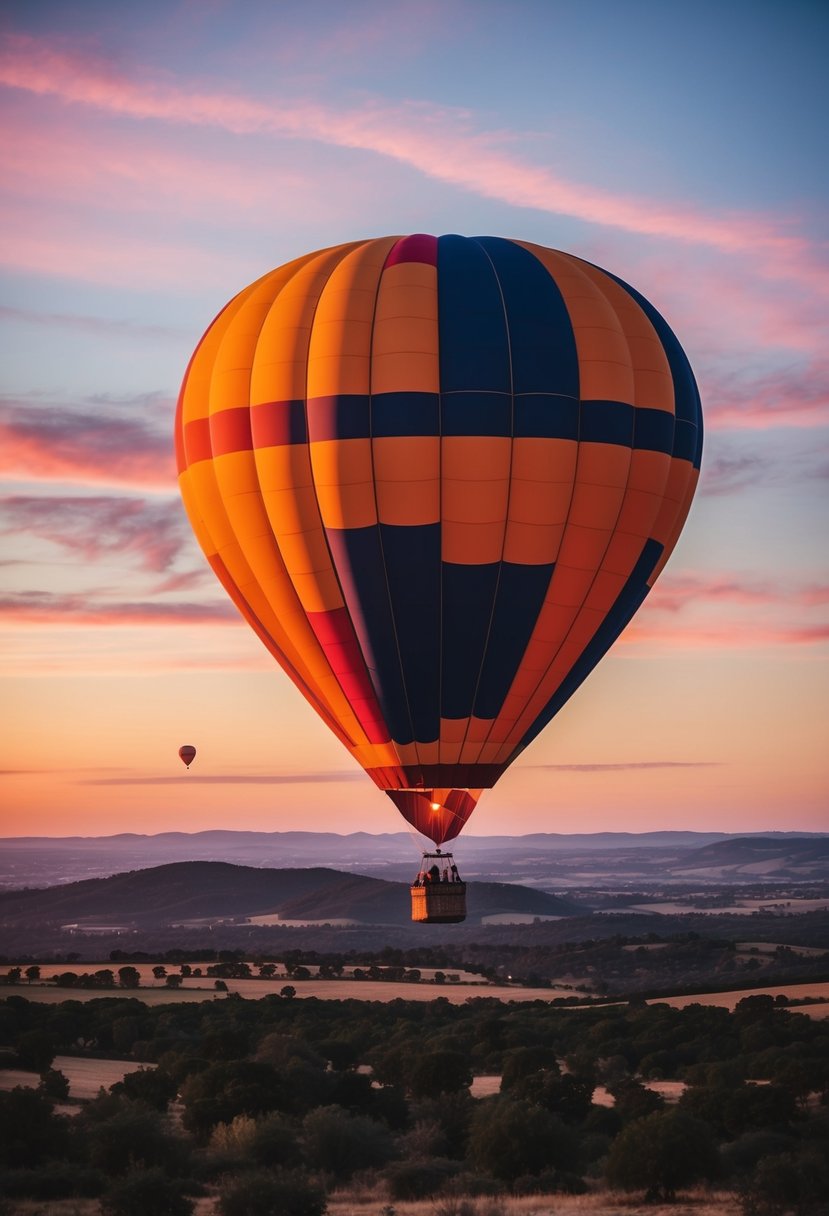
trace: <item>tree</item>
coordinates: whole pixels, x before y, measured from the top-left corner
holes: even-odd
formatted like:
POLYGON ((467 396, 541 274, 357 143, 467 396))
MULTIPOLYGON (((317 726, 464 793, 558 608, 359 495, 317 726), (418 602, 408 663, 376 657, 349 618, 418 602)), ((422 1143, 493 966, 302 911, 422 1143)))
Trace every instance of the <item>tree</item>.
POLYGON ((338 1181, 347 1181, 355 1171, 385 1164, 394 1155, 390 1133, 384 1125, 364 1116, 355 1116, 336 1106, 325 1106, 311 1111, 303 1120, 303 1140, 306 1159, 311 1168, 331 1175, 338 1181))
POLYGON ((673 1202, 677 1188, 715 1177, 719 1166, 713 1134, 707 1124, 678 1109, 655 1113, 629 1123, 613 1142, 606 1166, 606 1175, 610 1184, 630 1191, 644 1189, 646 1201, 673 1202))
POLYGON ((289 1110, 295 1096, 289 1092, 285 1079, 276 1069, 265 1063, 245 1060, 216 1062, 202 1071, 189 1076, 182 1086, 181 1096, 184 1107, 182 1120, 185 1127, 199 1137, 206 1138, 217 1123, 230 1123, 237 1115, 244 1114, 256 1117, 274 1110, 289 1110))
POLYGON ((665 1103, 661 1095, 645 1086, 635 1078, 629 1077, 608 1088, 614 1099, 614 1109, 624 1124, 664 1109, 665 1103))
POLYGON ((87 1129, 85 1140, 89 1162, 110 1175, 125 1174, 137 1168, 146 1170, 176 1164, 185 1154, 185 1143, 181 1138, 171 1134, 163 1115, 141 1103, 121 1100, 111 1115, 97 1121, 87 1129))
POLYGON ((170 974, 166 976, 165 984, 168 988, 176 990, 182 985, 182 976, 178 974, 170 974))
POLYGON ((533 1175, 556 1168, 571 1168, 577 1156, 575 1136, 559 1118, 540 1106, 525 1100, 499 1097, 482 1101, 473 1117, 469 1135, 469 1157, 476 1166, 509 1183, 524 1175, 533 1175))
POLYGON ((17 1058, 22 1068, 42 1073, 49 1069, 55 1057, 55 1045, 52 1037, 46 1030, 34 1029, 22 1033, 17 1040, 16 1046, 17 1058))
POLYGON ((152 967, 153 976, 157 980, 161 980, 167 976, 166 966, 159 964, 152 967))
POLYGON ((140 987, 140 972, 133 966, 124 966, 118 969, 118 981, 120 987, 130 989, 140 987))
POLYGON ((46 1095, 27 1087, 17 1087, 8 1092, 0 1092, 0 1164, 10 1167, 33 1168, 46 1159, 62 1155, 67 1141, 68 1119, 54 1114, 52 1103, 46 1095))
POLYGON ((435 1097, 445 1093, 453 1093, 470 1087, 472 1080, 472 1072, 468 1057, 460 1052, 449 1050, 440 1050, 417 1055, 407 1070, 407 1082, 413 1096, 420 1098, 435 1097))
POLYGON ((26 968, 25 975, 30 985, 35 980, 39 980, 41 975, 41 969, 39 965, 34 964, 26 968))
POLYGON ((101 1210, 104 1216, 147 1216, 151 1213, 155 1216, 191 1216, 195 1204, 182 1193, 181 1183, 168 1177, 162 1169, 156 1169, 132 1172, 114 1185, 101 1199, 101 1210))
POLYGON ((177 1094, 177 1080, 162 1068, 141 1068, 124 1076, 121 1082, 114 1084, 111 1088, 112 1094, 119 1094, 131 1100, 140 1102, 159 1111, 166 1111, 172 1098, 177 1094))
POLYGON ((64 1101, 69 1098, 70 1084, 64 1072, 50 1068, 42 1072, 38 1090, 53 1101, 64 1101))

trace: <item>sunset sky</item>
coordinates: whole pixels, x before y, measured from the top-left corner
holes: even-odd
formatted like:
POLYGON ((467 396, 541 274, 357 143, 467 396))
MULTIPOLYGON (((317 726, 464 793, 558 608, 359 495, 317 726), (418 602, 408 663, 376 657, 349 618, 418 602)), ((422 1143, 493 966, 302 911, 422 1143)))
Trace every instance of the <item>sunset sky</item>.
POLYGON ((3 0, 0 11, 2 322, 2 690, 0 835, 94 835, 212 828, 397 832, 406 825, 309 708, 226 599, 191 535, 177 491, 171 438, 176 394, 195 343, 227 299, 265 271, 310 250, 358 238, 410 232, 506 235, 568 251, 606 267, 649 297, 678 334, 698 377, 707 427, 701 486, 675 554, 635 622, 582 688, 476 809, 469 834, 668 829, 829 831, 828 539, 829 405, 826 130, 829 8, 815 0, 704 0, 694 5, 608 0, 143 0, 3 0), (176 757, 183 742, 199 749, 190 773, 176 757))

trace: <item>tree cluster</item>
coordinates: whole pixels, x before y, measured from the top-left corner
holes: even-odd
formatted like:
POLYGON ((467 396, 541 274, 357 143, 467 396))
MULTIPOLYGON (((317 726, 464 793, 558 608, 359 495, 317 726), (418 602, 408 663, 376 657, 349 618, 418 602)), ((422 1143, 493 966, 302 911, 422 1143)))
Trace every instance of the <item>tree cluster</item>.
POLYGON ((394 1201, 444 1195, 576 1192, 605 1183, 666 1201, 698 1181, 714 1180, 740 1193, 746 1216, 817 1213, 829 1197, 829 1174, 823 1150, 829 1136, 829 1022, 794 1013, 767 997, 746 997, 732 1013, 716 1007, 628 1004, 572 1010, 541 1002, 503 1002, 478 995, 457 1006, 447 1001, 327 1001, 271 996, 253 1002, 232 996, 213 1001, 145 1006, 136 995, 117 994, 45 1006, 13 994, 0 1004, 0 1043, 16 1051, 16 1063, 42 1073, 41 1086, 0 1093, 0 1191, 11 1197, 100 1196, 105 1216, 151 1211, 187 1216, 199 1194, 216 1192, 222 1216, 270 1211, 320 1216, 331 1188, 368 1183, 394 1201), (55 1108, 67 1095, 52 1064, 57 1054, 120 1055, 137 1063, 122 1081, 69 1117, 55 1108), (685 1082, 679 1102, 669 1105, 646 1084, 655 1078, 685 1082), (474 1099, 469 1085, 480 1074, 500 1075, 500 1092, 474 1099), (598 1101, 600 1085, 613 1096, 612 1106, 598 1101))

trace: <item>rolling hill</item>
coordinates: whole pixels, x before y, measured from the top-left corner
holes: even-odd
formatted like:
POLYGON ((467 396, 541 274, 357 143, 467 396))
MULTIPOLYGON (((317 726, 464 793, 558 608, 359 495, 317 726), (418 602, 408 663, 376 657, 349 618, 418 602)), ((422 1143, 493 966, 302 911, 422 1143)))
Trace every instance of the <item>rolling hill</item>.
POLYGON ((796 839, 776 837, 741 837, 718 841, 692 851, 673 864, 673 873, 691 878, 702 878, 724 880, 771 877, 778 879, 793 879, 826 878, 829 871, 829 842, 826 838, 808 839, 796 839))
MULTIPOLYGON (((175 863, 36 890, 0 892, 0 926, 118 923, 139 927, 242 919, 273 914, 285 920, 350 920, 365 924, 400 924, 409 922, 408 885, 324 868, 300 869, 264 869, 213 861, 175 863)), ((482 882, 468 884, 469 919, 475 922, 486 916, 510 914, 545 917, 575 915, 581 910, 574 902, 515 884, 482 882)))

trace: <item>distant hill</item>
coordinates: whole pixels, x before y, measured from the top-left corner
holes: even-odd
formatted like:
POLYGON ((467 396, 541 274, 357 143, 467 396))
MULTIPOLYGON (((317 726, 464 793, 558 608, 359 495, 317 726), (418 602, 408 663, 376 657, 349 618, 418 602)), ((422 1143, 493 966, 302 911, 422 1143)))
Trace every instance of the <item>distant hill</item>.
POLYGON ((741 837, 719 841, 689 852, 674 863, 673 872, 691 878, 732 880, 752 877, 782 880, 789 878, 800 881, 811 878, 824 879, 829 875, 829 839, 823 838, 802 839, 783 837, 741 837))
MULTIPOLYGON (((0 890, 41 887, 184 861, 215 861, 266 868, 330 868, 399 881, 408 881, 417 865, 417 851, 407 833, 368 833, 262 832, 215 830, 192 833, 172 832, 149 835, 127 833, 108 837, 20 837, 0 839, 0 890)), ((601 880, 608 876, 651 877, 658 882, 691 857, 696 850, 717 843, 739 842, 742 838, 722 833, 679 831, 641 833, 617 832, 567 834, 537 833, 520 836, 463 836, 455 850, 463 871, 469 877, 557 888, 567 885, 572 871, 601 880)), ((829 841, 829 835, 783 832, 757 834, 782 846, 801 840, 829 841)))
MULTIPOLYGON (((271 914, 286 920, 351 920, 366 924, 400 924, 409 922, 409 885, 323 868, 301 869, 264 869, 210 861, 176 863, 36 890, 0 892, 0 926, 115 923, 147 928, 152 925, 234 919, 271 914)), ((569 916, 582 911, 575 902, 518 885, 481 882, 468 884, 469 918, 474 921, 492 915, 569 916)))

